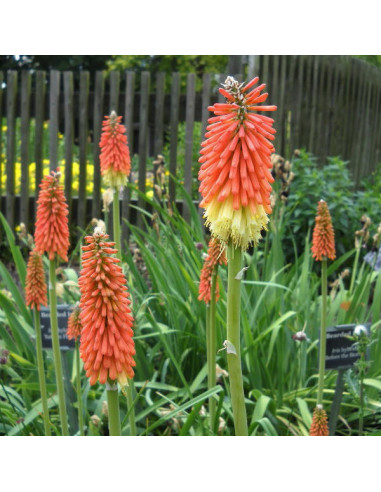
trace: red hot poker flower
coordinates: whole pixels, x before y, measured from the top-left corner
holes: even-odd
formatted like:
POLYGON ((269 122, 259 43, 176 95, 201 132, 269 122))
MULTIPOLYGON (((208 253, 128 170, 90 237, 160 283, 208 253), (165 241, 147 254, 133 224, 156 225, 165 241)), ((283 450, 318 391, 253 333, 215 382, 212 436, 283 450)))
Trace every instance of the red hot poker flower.
POLYGON ((313 416, 312 422, 310 430, 310 436, 328 436, 329 434, 327 416, 326 412, 323 409, 321 405, 317 405, 314 411, 313 416))
POLYGON ((25 291, 26 295, 26 304, 33 309, 35 307, 39 311, 41 305, 47 306, 47 288, 45 278, 45 274, 41 255, 35 250, 30 252, 27 266, 26 281, 25 291))
POLYGON ((326 201, 320 200, 318 204, 318 207, 313 234, 312 245, 311 252, 312 250, 312 255, 316 261, 321 261, 323 257, 327 257, 332 260, 336 259, 334 234, 334 230, 332 224, 331 216, 326 201))
POLYGON ((68 207, 64 193, 63 186, 59 184, 60 173, 58 167, 56 172, 52 171, 50 175, 44 177, 40 185, 40 190, 37 205, 37 218, 35 226, 35 248, 41 254, 47 252, 50 260, 54 259, 57 253, 64 261, 68 261, 67 253, 69 248, 68 207))
POLYGON ((119 259, 112 256, 118 252, 113 247, 116 243, 107 241, 109 235, 105 234, 96 228, 94 235, 85 237, 87 245, 82 247, 83 253, 82 257, 83 265, 79 281, 81 293, 80 307, 81 311, 80 318, 83 327, 81 336, 80 351, 87 377, 89 377, 91 386, 99 379, 100 383, 105 384, 108 379, 112 381, 118 380, 122 385, 126 385, 128 378, 132 379, 134 375, 133 368, 135 364, 133 357, 135 353, 132 328, 133 320, 129 306, 131 302, 127 290, 125 277, 120 266, 119 259))
POLYGON ((112 187, 117 188, 123 186, 127 183, 127 178, 130 173, 131 166, 129 149, 127 144, 126 127, 120 123, 122 117, 116 115, 115 111, 112 111, 110 116, 106 116, 102 124, 103 129, 99 145, 101 150, 100 157, 100 161, 101 173, 106 184, 112 187))
MULTIPOLYGON (((211 283, 213 272, 216 266, 224 264, 226 265, 227 261, 225 251, 221 242, 212 237, 209 243, 207 256, 206 256, 203 267, 201 272, 199 288, 199 295, 198 299, 203 301, 207 304, 209 304, 211 299, 211 283)), ((216 301, 219 297, 219 286, 217 281, 216 283, 216 301)))
POLYGON ((271 184, 274 180, 270 171, 272 167, 270 156, 274 150, 273 143, 275 131, 272 126, 274 120, 257 112, 277 110, 276 106, 260 106, 259 104, 267 99, 268 93, 260 94, 266 84, 260 85, 249 92, 259 79, 255 78, 243 87, 233 77, 227 77, 224 87, 218 90, 228 100, 224 103, 217 103, 207 109, 214 112, 215 116, 210 118, 205 140, 202 144, 199 175, 200 185, 199 190, 203 199, 199 206, 205 209, 204 215, 213 235, 226 242, 232 240, 234 245, 246 249, 250 243, 256 244, 260 238, 262 229, 266 227, 268 220, 267 214, 271 213, 270 198, 271 184))
POLYGON ((76 305, 73 310, 69 317, 68 321, 67 332, 67 336, 69 340, 73 340, 71 339, 77 340, 80 335, 82 330, 82 326, 80 318, 80 309, 78 305, 76 305))

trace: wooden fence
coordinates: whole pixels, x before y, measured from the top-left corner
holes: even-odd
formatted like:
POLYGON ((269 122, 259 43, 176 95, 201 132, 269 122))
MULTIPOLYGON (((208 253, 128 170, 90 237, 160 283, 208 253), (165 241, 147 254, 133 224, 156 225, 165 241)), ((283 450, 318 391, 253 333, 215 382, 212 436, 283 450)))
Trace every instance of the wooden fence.
MULTIPOLYGON (((77 83, 73 73, 53 70, 48 73, 42 71, 0 72, 0 121, 6 117, 6 150, 0 148, 0 175, 5 172, 7 176, 6 188, 2 191, 1 209, 12 226, 21 221, 27 224, 34 220, 34 200, 28 196, 29 182, 28 167, 30 162, 36 162, 36 183, 40 183, 43 166, 43 124, 49 119, 49 156, 51 169, 57 168, 58 131, 63 132, 65 139, 65 192, 71 208, 74 204, 72 186, 73 145, 75 139, 79 149, 79 196, 72 219, 82 229, 91 218, 101 216, 99 144, 102 120, 112 109, 123 116, 127 129, 130 148, 139 155, 139 190, 145 192, 148 156, 154 156, 162 152, 165 140, 169 143, 168 171, 176 176, 177 163, 178 123, 185 121, 185 149, 184 186, 189 192, 192 187, 192 166, 198 165, 193 159, 194 121, 201 121, 203 135, 209 113, 206 108, 222 97, 217 92, 218 82, 222 82, 227 75, 203 74, 201 89, 196 93, 196 76, 193 72, 187 75, 158 73, 153 81, 148 71, 137 74, 133 72, 80 72, 77 83), (19 198, 15 196, 15 180, 16 122, 20 118, 21 148, 21 190, 19 198), (94 161, 94 189, 92 197, 86 197, 86 160, 90 150, 94 161), (29 141, 34 138, 34 155, 30 155, 29 141), (35 121, 33 136, 30 124, 32 117, 35 121), (185 91, 180 82, 186 78, 185 91)), ((320 158, 322 164, 328 155, 338 155, 350 161, 350 167, 356 180, 370 174, 379 162, 381 142, 380 114, 381 71, 361 60, 342 56, 251 56, 245 79, 257 74, 267 85, 270 103, 279 106, 275 114, 276 152, 289 158, 294 149, 303 147, 320 158)), ((122 215, 127 215, 129 195, 125 192, 122 207, 122 215)), ((169 194, 172 201, 176 195, 175 182, 169 181, 169 194)), ((0 124, 0 146, 2 140, 0 124)))

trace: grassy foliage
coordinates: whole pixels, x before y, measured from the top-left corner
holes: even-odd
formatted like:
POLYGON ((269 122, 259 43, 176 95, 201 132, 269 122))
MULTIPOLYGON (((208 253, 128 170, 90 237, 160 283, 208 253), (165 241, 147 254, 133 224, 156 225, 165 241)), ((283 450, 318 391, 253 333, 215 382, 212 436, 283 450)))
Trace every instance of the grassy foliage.
MULTIPOLYGON (((226 335, 225 321, 227 272, 223 266, 219 268, 220 298, 217 304, 217 362, 221 369, 216 386, 207 391, 205 319, 205 304, 197 300, 199 276, 203 260, 199 242, 206 252, 207 243, 199 213, 182 189, 191 211, 190 225, 184 221, 178 211, 164 207, 145 197, 152 209, 151 213, 140 210, 145 219, 145 227, 141 230, 130 224, 130 245, 123 248, 123 264, 132 298, 135 319, 136 367, 134 390, 137 431, 139 435, 229 435, 234 434, 228 380, 222 371, 227 370, 226 355, 223 345, 226 335), (217 415, 214 428, 209 429, 207 401, 211 394, 216 401, 217 415)), ((307 435, 316 398, 318 337, 320 321, 320 277, 314 272, 310 251, 309 234, 303 240, 303 250, 290 261, 286 259, 284 248, 289 226, 285 221, 284 209, 276 208, 267 234, 259 248, 245 255, 245 271, 242 294, 242 357, 246 401, 250 435, 307 435), (300 342, 293 340, 292 335, 304 329, 308 341, 300 342)), ((11 435, 43 435, 43 429, 31 311, 25 307, 22 289, 25 276, 25 261, 11 231, 2 216, 2 221, 17 269, 18 279, 12 278, 4 266, 0 264, 1 289, 0 296, 0 348, 8 351, 7 363, 0 365, 0 433, 11 435)), ((350 249, 329 264, 328 275, 331 282, 338 280, 331 289, 328 307, 328 324, 371 321, 373 338, 369 368, 364 382, 366 391, 364 419, 366 433, 371 434, 380 429, 381 355, 380 319, 381 297, 381 276, 361 261, 353 282, 353 292, 349 293, 350 279, 341 279, 340 275, 343 265, 354 261, 356 250, 350 249)), ((104 403, 106 399, 105 388, 100 385, 90 387, 87 379, 82 373, 82 390, 88 435, 101 435, 107 433, 107 418, 104 403)), ((357 434, 359 416, 357 372, 353 369, 347 372, 346 381, 337 433, 341 435, 357 434)), ((80 298, 77 283, 78 270, 72 260, 70 268, 63 268, 59 276, 59 293, 62 302, 73 303, 80 298)), ((77 432, 75 386, 76 370, 72 352, 65 355, 70 428, 73 435, 77 432)), ((45 350, 52 432, 58 432, 58 412, 51 351, 45 350)), ((332 402, 337 371, 328 371, 323 399, 328 412, 332 402)), ((129 428, 126 401, 121 397, 122 433, 129 435, 129 428)))

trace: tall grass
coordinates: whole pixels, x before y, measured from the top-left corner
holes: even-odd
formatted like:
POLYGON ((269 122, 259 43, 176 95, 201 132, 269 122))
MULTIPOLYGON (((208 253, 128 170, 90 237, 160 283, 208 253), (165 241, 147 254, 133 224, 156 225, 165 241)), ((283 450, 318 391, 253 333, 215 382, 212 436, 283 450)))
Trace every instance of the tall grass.
MULTIPOLYGON (((206 356, 205 303, 198 301, 198 285, 202 262, 202 251, 197 247, 200 242, 207 250, 207 239, 198 210, 180 186, 181 193, 191 212, 190 222, 186 223, 177 209, 165 207, 144 196, 149 210, 137 209, 144 219, 144 227, 140 229, 127 221, 130 232, 130 243, 122 246, 123 265, 132 299, 135 322, 136 367, 134 408, 136 417, 137 435, 234 435, 227 377, 219 376, 215 387, 208 390, 206 356), (208 397, 216 400, 216 427, 211 431, 208 420, 208 397)), ((321 308, 320 281, 311 261, 309 232, 306 234, 303 253, 287 264, 283 238, 291 236, 280 210, 275 209, 270 227, 259 248, 244 255, 245 273, 242 281, 241 314, 241 350, 246 400, 250 435, 308 435, 312 411, 316 398, 318 373, 318 340, 321 308), (292 339, 292 335, 304 329, 308 340, 300 343, 292 339)), ((31 313, 26 307, 19 287, 25 277, 25 262, 12 233, 2 219, 19 277, 12 278, 4 265, 0 264, 2 287, 0 294, 0 344, 10 351, 10 362, 1 366, 0 405, 0 432, 9 435, 43 435, 41 412, 31 313)), ((328 305, 328 325, 371 321, 373 337, 369 370, 364 381, 366 393, 364 416, 364 433, 377 433, 380 427, 381 355, 380 327, 381 289, 381 276, 361 260, 355 276, 351 295, 346 280, 340 280, 336 290, 331 290, 328 305)), ((90 388, 87 380, 82 376, 82 395, 87 435, 107 434, 106 415, 101 406, 107 397, 101 384, 90 388)), ((337 430, 337 434, 348 435, 357 433, 359 415, 356 397, 356 371, 348 371, 337 430)), ((227 372, 226 351, 223 344, 226 337, 226 295, 227 277, 226 266, 219 267, 220 299, 216 307, 217 341, 217 364, 227 372)), ((57 401, 51 352, 46 349, 47 385, 53 434, 58 423, 57 401)), ((75 287, 77 272, 73 258, 63 283, 63 298, 72 303, 80 296, 75 287)), ((344 264, 353 263, 356 250, 350 250, 330 264, 328 270, 329 281, 337 280, 344 264)), ((337 371, 327 371, 325 380, 324 405, 328 412, 333 398, 337 371)), ((122 434, 128 434, 128 414, 125 400, 121 398, 122 434)), ((70 386, 74 385, 77 372, 68 356, 70 386)), ((73 421, 71 428, 74 434, 78 428, 73 421)))

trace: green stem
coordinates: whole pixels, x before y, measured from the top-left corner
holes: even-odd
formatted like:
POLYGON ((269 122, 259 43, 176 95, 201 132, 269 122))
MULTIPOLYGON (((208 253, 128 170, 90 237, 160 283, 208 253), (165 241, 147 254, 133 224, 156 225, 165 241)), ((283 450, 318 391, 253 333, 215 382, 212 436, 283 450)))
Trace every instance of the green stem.
MULTIPOLYGON (((116 244, 115 246, 118 251, 117 256, 122 262, 121 245, 120 218, 120 212, 119 193, 118 189, 114 189, 113 204, 113 237, 116 244)), ((127 407, 129 412, 130 436, 136 436, 136 431, 135 414, 133 404, 133 383, 134 382, 130 381, 126 389, 127 407)))
POLYGON ((120 436, 121 434, 120 418, 119 407, 119 402, 117 384, 116 382, 112 382, 111 385, 107 385, 108 416, 109 434, 111 436, 120 436))
POLYGON ((235 279, 237 275, 242 267, 242 249, 234 247, 230 242, 228 245, 228 283, 227 306, 227 340, 234 348, 236 353, 228 353, 227 355, 231 398, 233 412, 235 431, 235 435, 248 435, 247 420, 244 395, 241 362, 240 349, 240 280, 235 279))
POLYGON ((363 367, 365 363, 365 353, 361 353, 360 355, 361 359, 360 380, 359 403, 360 408, 359 409, 359 436, 363 436, 363 432, 364 412, 364 369, 363 367))
POLYGON ((50 308, 51 328, 52 344, 56 378, 56 383, 58 396, 60 420, 61 421, 62 435, 69 436, 65 399, 62 365, 59 338, 57 308, 56 285, 56 275, 55 260, 49 260, 49 292, 50 308))
POLYGON ((326 340, 326 329, 327 301, 327 258, 322 258, 321 283, 322 296, 321 313, 321 323, 320 340, 319 363, 319 374, 318 387, 317 404, 323 404, 324 377, 325 373, 326 340))
POLYGON ((38 310, 34 308, 34 324, 36 335, 36 349, 37 359, 38 373, 41 396, 43 412, 44 428, 46 436, 51 436, 51 432, 50 427, 46 384, 43 357, 42 338, 41 334, 40 319, 38 310))
MULTIPOLYGON (((208 369, 208 389, 213 388, 216 384, 216 297, 217 267, 216 267, 213 272, 211 280, 211 295, 209 311, 209 346, 208 369)), ((209 398, 209 404, 210 426, 213 431, 215 425, 216 403, 215 399, 213 396, 209 398)))
POLYGON ((80 435, 84 436, 84 430, 83 407, 82 399, 81 384, 81 367, 80 362, 79 343, 76 339, 75 346, 76 368, 76 388, 77 392, 78 410, 78 415, 80 435))
POLYGON ((362 238, 360 238, 360 243, 358 247, 357 249, 356 247, 356 252, 351 280, 349 291, 349 296, 351 296, 353 292, 354 285, 358 267, 359 259, 362 243, 362 238))

